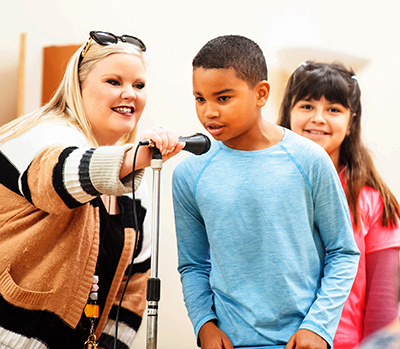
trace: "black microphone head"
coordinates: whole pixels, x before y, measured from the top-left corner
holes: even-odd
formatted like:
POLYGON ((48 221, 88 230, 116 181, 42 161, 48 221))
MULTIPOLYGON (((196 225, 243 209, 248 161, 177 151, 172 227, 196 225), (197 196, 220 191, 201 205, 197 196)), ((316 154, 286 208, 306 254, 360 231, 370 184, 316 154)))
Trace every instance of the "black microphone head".
POLYGON ((184 148, 182 149, 188 151, 196 155, 200 155, 205 153, 210 149, 211 143, 210 139, 205 135, 200 133, 197 133, 193 135, 188 137, 179 137, 179 141, 184 142, 186 143, 184 148))

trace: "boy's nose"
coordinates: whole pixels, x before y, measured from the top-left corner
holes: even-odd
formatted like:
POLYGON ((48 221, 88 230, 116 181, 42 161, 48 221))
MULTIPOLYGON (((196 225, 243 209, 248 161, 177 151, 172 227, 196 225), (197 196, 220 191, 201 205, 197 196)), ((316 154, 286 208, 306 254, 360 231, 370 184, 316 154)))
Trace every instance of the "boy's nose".
POLYGON ((219 116, 219 113, 217 109, 211 105, 208 105, 206 108, 205 113, 204 115, 208 118, 214 118, 219 116))

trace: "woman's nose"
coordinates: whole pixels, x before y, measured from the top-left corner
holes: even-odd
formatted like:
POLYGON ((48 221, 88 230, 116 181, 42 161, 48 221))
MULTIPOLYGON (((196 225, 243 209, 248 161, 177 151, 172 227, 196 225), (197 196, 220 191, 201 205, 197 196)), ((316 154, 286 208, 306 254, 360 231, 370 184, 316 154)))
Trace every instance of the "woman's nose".
POLYGON ((124 99, 136 99, 136 93, 135 89, 131 86, 124 87, 121 93, 121 98, 124 99))

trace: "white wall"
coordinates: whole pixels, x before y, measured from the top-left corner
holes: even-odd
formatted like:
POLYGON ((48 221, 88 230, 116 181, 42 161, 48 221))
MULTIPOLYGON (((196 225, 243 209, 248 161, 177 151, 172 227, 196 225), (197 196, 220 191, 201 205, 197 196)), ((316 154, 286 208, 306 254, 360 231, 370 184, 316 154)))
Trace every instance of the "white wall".
MULTIPOLYGON (((361 1, 287 0, 205 1, 195 2, 172 0, 168 1, 102 0, 0 0, 0 106, 0 124, 12 119, 16 112, 17 70, 20 32, 26 32, 28 36, 27 94, 25 113, 39 107, 40 94, 41 54, 40 45, 84 43, 90 30, 104 30, 119 34, 130 34, 142 38, 147 47, 149 101, 141 122, 141 130, 155 125, 172 127, 183 135, 203 131, 195 115, 194 99, 191 93, 191 60, 204 43, 215 36, 226 34, 239 34, 247 36, 258 42, 264 51, 271 73, 272 97, 264 112, 265 118, 275 122, 280 89, 278 77, 283 68, 292 71, 303 57, 288 56, 282 57, 281 51, 290 48, 309 48, 308 53, 314 49, 337 52, 339 58, 350 56, 350 61, 365 60, 369 62, 358 74, 363 93, 364 113, 364 135, 367 143, 376 155, 378 168, 394 193, 400 198, 399 166, 400 154, 400 140, 397 133, 400 128, 400 46, 397 41, 400 28, 397 12, 392 1, 383 0, 378 3, 361 1)), ((182 154, 164 164, 162 173, 160 259, 160 277, 162 281, 158 337, 160 349, 185 349, 196 348, 194 335, 183 304, 177 266, 173 214, 171 199, 171 177, 174 165, 186 155, 182 154)), ((145 348, 146 319, 134 347, 145 348)), ((151 185, 152 175, 150 169, 146 177, 151 185)))

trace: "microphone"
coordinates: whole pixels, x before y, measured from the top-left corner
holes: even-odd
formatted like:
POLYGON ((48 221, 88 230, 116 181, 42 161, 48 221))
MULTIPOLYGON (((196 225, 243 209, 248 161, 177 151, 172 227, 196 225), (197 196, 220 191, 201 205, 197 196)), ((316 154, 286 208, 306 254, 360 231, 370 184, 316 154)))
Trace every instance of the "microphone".
POLYGON ((186 137, 179 137, 179 141, 181 142, 185 142, 186 143, 183 149, 184 150, 188 151, 196 155, 200 155, 206 153, 210 149, 211 143, 209 139, 206 135, 199 133, 194 134, 194 135, 186 137))
MULTIPOLYGON (((200 155, 205 153, 210 149, 211 143, 209 139, 206 135, 200 133, 196 133, 196 134, 186 137, 179 137, 179 141, 181 142, 185 142, 186 143, 183 149, 181 150, 185 150, 190 152, 196 155, 200 155)), ((139 142, 140 146, 141 145, 152 147, 155 147, 155 144, 150 140, 144 140, 139 142)))

